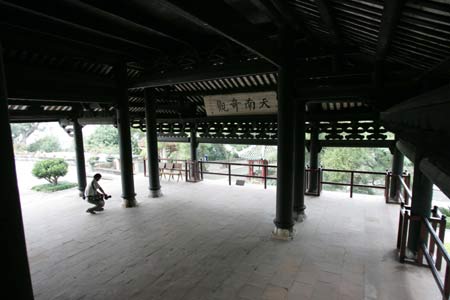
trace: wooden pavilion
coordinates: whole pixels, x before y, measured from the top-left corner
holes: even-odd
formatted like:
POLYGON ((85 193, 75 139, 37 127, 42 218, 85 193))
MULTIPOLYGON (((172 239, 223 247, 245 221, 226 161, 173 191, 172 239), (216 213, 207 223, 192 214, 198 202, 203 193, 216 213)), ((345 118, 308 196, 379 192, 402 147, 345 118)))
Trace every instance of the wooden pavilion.
MULTIPOLYGON (((433 183, 450 197, 450 127, 448 115, 450 108, 450 2, 440 0, 344 0, 253 0, 181 1, 175 0, 133 1, 72 0, 44 1, 0 0, 0 99, 3 179, 2 187, 7 197, 2 215, 2 235, 7 246, 6 257, 9 290, 19 299, 33 299, 26 251, 10 128, 10 123, 57 121, 75 138, 79 186, 81 192, 86 184, 82 129, 83 124, 113 124, 119 129, 122 178, 122 195, 125 207, 135 207, 135 193, 132 172, 130 126, 147 132, 150 196, 160 196, 158 169, 157 140, 191 142, 191 160, 196 161, 197 143, 230 143, 278 145, 277 203, 274 236, 290 237, 296 217, 303 213, 304 154, 306 145, 311 154, 310 168, 318 169, 318 157, 321 147, 389 147, 394 155, 393 174, 401 174, 404 154, 414 162, 414 177, 411 213, 416 216, 429 217, 433 183), (389 138, 388 130, 395 133, 395 139, 389 138), (306 132, 311 138, 305 141, 306 132)), ((413 252, 418 249, 420 222, 411 224, 409 247, 413 252)), ((312 181, 309 190, 317 189, 317 184, 312 181)))

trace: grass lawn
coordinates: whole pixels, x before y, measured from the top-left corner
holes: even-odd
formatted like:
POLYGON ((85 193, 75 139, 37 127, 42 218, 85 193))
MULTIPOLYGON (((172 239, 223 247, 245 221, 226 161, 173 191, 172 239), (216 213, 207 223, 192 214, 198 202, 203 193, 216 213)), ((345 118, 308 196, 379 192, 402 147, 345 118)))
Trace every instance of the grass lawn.
POLYGON ((48 183, 48 184, 37 185, 37 186, 32 187, 32 190, 42 192, 53 192, 68 189, 72 188, 77 186, 79 184, 69 182, 65 182, 63 181, 61 182, 60 182, 56 185, 48 183))

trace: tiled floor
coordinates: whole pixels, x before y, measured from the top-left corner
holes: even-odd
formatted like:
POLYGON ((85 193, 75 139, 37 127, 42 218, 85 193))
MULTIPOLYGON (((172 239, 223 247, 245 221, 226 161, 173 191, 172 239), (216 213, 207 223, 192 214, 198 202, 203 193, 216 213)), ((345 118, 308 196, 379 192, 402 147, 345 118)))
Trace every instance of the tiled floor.
POLYGON ((270 239, 275 207, 275 189, 249 186, 229 186, 214 182, 190 184, 162 181, 164 197, 156 199, 148 198, 147 179, 140 175, 135 177, 137 197, 140 207, 127 209, 121 207, 120 192, 120 179, 101 181, 103 187, 114 196, 107 202, 105 211, 96 215, 85 214, 88 204, 76 196, 75 190, 43 195, 28 191, 25 183, 21 183, 23 214, 35 297, 42 300, 59 299, 228 299, 396 299, 440 299, 438 289, 428 269, 397 263, 394 252, 398 207, 387 205, 378 197, 357 195, 351 200, 347 194, 325 192, 321 198, 306 198, 308 220, 295 226, 297 232, 294 240, 287 242, 270 239))

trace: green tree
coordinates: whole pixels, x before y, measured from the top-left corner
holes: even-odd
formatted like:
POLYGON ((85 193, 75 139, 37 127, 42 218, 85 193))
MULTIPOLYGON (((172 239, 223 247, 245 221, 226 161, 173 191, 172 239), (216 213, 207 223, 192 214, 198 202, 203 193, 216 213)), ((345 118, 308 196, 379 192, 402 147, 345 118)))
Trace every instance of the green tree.
POLYGON ((198 157, 201 158, 205 157, 205 155, 207 155, 209 160, 213 161, 218 160, 226 160, 230 158, 230 154, 225 148, 223 144, 200 144, 198 148, 198 157))
POLYGON ((39 139, 33 143, 28 146, 28 151, 33 152, 41 151, 44 152, 54 152, 59 151, 61 150, 61 146, 59 141, 56 137, 52 136, 46 136, 40 139, 39 139))
POLYGON ((47 160, 37 161, 32 170, 32 174, 36 177, 40 179, 44 179, 48 181, 48 182, 52 184, 57 185, 59 177, 67 175, 68 169, 68 164, 62 159, 51 159, 47 160))
MULTIPOLYGON (((119 154, 119 143, 118 130, 114 126, 106 125, 101 125, 87 138, 86 145, 86 149, 91 152, 98 153, 104 153, 119 154)), ((138 144, 138 137, 134 135, 131 135, 131 140, 132 150, 133 154, 139 154, 140 150, 138 144)))
MULTIPOLYGON (((370 171, 383 172, 391 169, 392 156, 388 149, 372 148, 326 148, 320 153, 322 167, 327 169, 350 170, 370 171)), ((384 185, 384 177, 379 175, 355 175, 354 183, 368 185, 384 185)), ((350 173, 332 172, 324 172, 324 181, 347 183, 350 183, 350 173)), ((355 188, 355 191, 372 194, 376 191, 372 189, 362 188, 355 188)), ((340 189, 340 186, 325 185, 325 189, 335 190, 340 189)))
POLYGON ((29 136, 38 129, 39 125, 39 123, 13 123, 15 124, 11 124, 11 129, 12 137, 15 143, 20 144, 24 144, 29 136))

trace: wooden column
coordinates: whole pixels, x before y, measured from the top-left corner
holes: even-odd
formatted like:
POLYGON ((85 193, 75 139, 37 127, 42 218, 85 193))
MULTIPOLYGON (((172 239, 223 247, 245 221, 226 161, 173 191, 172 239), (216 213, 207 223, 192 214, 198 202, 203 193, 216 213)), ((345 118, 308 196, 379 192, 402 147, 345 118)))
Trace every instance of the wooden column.
POLYGON ((398 200, 398 194, 400 186, 401 182, 400 184, 398 177, 399 175, 401 176, 403 172, 404 158, 404 156, 397 147, 395 147, 393 155, 392 164, 392 175, 391 182, 390 193, 389 197, 394 200, 398 200))
POLYGON ((127 69, 125 63, 120 63, 115 66, 115 74, 117 82, 118 101, 117 110, 117 117, 119 138, 120 160, 122 187, 122 197, 124 201, 123 206, 126 207, 132 207, 136 206, 133 171, 131 140, 128 96, 127 87, 127 69))
POLYGON ((198 145, 197 136, 196 123, 193 122, 191 125, 190 142, 191 164, 189 170, 190 168, 190 180, 195 182, 200 180, 198 179, 200 179, 197 161, 198 157, 197 156, 197 151, 198 145))
POLYGON ((3 204, 1 218, 2 234, 1 232, 3 252, 2 259, 2 273, 6 275, 3 284, 2 295, 8 295, 12 299, 34 299, 27 254, 23 223, 21 210, 19 193, 17 183, 13 145, 9 121, 7 92, 4 68, 2 45, 0 43, 0 126, 1 152, 2 178, 0 187, 3 194, 3 204))
POLYGON ((274 220, 275 228, 273 232, 273 238, 290 239, 293 237, 293 227, 294 223, 293 216, 293 160, 294 157, 293 152, 294 136, 292 130, 294 126, 293 77, 294 77, 293 66, 294 57, 293 53, 294 45, 294 41, 292 33, 288 28, 283 28, 280 32, 279 40, 280 44, 280 67, 278 73, 278 122, 278 148, 277 159, 278 163, 277 178, 276 207, 276 215, 274 220))
POLYGON ((319 169, 319 154, 320 150, 319 139, 319 131, 317 122, 312 122, 312 126, 310 138, 310 168, 311 170, 309 184, 308 188, 308 192, 312 193, 316 193, 319 186, 320 175, 318 171, 314 171, 319 169))
POLYGON ((198 144, 197 137, 196 124, 194 123, 191 124, 190 143, 190 147, 191 159, 192 161, 196 161, 197 159, 197 150, 198 144))
POLYGON ((84 149, 83 140, 82 127, 76 118, 73 123, 74 129, 74 137, 75 145, 76 161, 77 173, 78 185, 79 193, 80 197, 83 197, 86 186, 86 173, 85 162, 84 149))
MULTIPOLYGON (((432 195, 432 189, 433 185, 431 181, 424 175, 419 166, 420 162, 420 156, 416 154, 414 164, 414 175, 412 191, 413 196, 411 203, 411 215, 414 216, 425 217, 429 217, 431 213, 432 195)), ((417 253, 418 247, 419 247, 420 231, 421 224, 420 221, 411 221, 409 229, 408 248, 413 254, 417 253)))
POLYGON ((162 196, 160 183, 159 170, 158 145, 157 135, 156 120, 156 100, 152 94, 151 90, 147 88, 144 90, 145 104, 146 127, 147 149, 149 177, 149 183, 150 197, 156 198, 162 196))
POLYGON ((295 104, 294 129, 294 145, 293 149, 294 153, 293 174, 293 198, 294 212, 293 217, 298 222, 302 222, 305 217, 304 193, 305 189, 305 103, 302 101, 296 101, 295 104))

